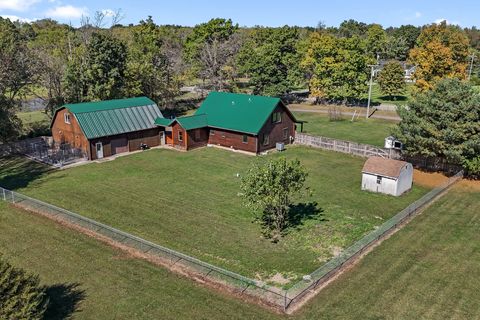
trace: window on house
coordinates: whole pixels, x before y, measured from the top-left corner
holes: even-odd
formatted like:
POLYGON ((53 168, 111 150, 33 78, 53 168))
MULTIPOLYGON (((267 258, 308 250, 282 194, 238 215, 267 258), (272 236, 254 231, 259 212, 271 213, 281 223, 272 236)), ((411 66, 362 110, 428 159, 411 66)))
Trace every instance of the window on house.
POLYGON ((269 134, 264 134, 263 137, 263 145, 269 145, 269 134))
POLYGON ((183 141, 183 131, 179 131, 178 134, 178 139, 179 141, 183 141))
POLYGON ((210 132, 211 137, 212 136, 215 135, 215 130, 211 129, 210 132))
POLYGON ((377 176, 377 184, 381 184, 382 180, 382 176, 377 176))
POLYGON ((281 118, 281 112, 274 112, 272 115, 272 123, 280 123, 282 119, 281 118))
POLYGON ((72 123, 70 121, 70 114, 68 113, 64 113, 64 122, 68 124, 72 123))
POLYGON ((248 135, 244 134, 242 138, 242 142, 244 143, 248 143, 248 135))
POLYGON ((289 132, 288 128, 284 128, 283 131, 283 138, 284 140, 288 139, 289 133, 289 132))

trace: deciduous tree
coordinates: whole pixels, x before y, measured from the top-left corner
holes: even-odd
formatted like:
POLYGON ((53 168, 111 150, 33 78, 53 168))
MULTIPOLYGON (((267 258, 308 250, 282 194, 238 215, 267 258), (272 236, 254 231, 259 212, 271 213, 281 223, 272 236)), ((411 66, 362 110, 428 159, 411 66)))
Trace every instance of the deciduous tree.
POLYGON ((287 161, 284 157, 279 159, 271 160, 263 164, 255 163, 242 178, 241 187, 241 193, 245 201, 245 205, 259 214, 259 219, 264 227, 265 235, 273 237, 274 241, 278 240, 284 230, 287 226, 290 207, 292 203, 292 197, 297 194, 309 191, 305 186, 305 182, 308 175, 305 168, 301 165, 299 160, 287 161))
POLYGON ((387 63, 380 72, 378 79, 378 83, 383 94, 387 95, 391 98, 393 96, 397 96, 401 94, 405 91, 406 85, 405 86, 404 70, 400 62, 393 60, 387 63))
POLYGON ((413 76, 416 81, 416 86, 421 90, 427 90, 432 89, 437 81, 444 78, 452 78, 465 79, 467 74, 469 41, 463 30, 458 27, 449 25, 448 26, 445 21, 439 24, 434 24, 422 30, 421 34, 417 40, 417 46, 410 51, 409 59, 411 63, 415 65, 416 69, 413 76))
POLYGON ((365 43, 359 38, 355 36, 348 38, 337 38, 330 34, 324 33, 313 33, 309 39, 305 56, 301 64, 311 76, 309 85, 311 95, 322 100, 331 100, 347 102, 353 100, 358 100, 364 97, 367 91, 367 83, 369 74, 368 69, 368 64, 374 61, 372 57, 366 54, 365 43))

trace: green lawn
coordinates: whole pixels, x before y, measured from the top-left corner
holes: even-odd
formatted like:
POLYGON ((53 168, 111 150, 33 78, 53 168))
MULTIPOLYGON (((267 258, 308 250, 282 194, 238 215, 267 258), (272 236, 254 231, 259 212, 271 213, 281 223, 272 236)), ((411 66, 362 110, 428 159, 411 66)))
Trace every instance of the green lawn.
POLYGON ((262 238, 259 224, 252 223, 254 217, 242 204, 238 194, 240 181, 236 174, 243 174, 252 162, 279 156, 275 154, 264 157, 254 157, 212 148, 204 148, 185 153, 168 150, 153 150, 124 157, 98 164, 94 163, 83 166, 55 172, 45 172, 45 167, 25 160, 4 159, 0 171, 0 184, 26 194, 71 210, 160 244, 251 277, 259 277, 266 280, 278 272, 292 278, 298 278, 316 269, 341 248, 349 245, 418 198, 429 190, 417 186, 409 193, 399 198, 360 191, 361 173, 364 159, 337 153, 299 147, 290 147, 283 155, 289 158, 298 157, 309 171, 308 183, 315 193, 312 198, 297 199, 297 205, 295 224, 286 237, 276 244, 262 238), (317 211, 309 210, 316 205, 317 211))
POLYGON ((408 104, 408 100, 411 99, 411 92, 413 87, 413 83, 407 83, 406 85, 406 89, 405 93, 399 96, 393 97, 389 97, 384 95, 381 90, 379 85, 375 83, 372 87, 372 102, 374 105, 383 103, 384 104, 391 104, 399 106, 408 104))
POLYGON ((73 319, 330 319, 474 319, 480 317, 480 306, 478 302, 478 289, 480 285, 480 215, 480 192, 456 187, 400 231, 371 252, 353 269, 346 273, 325 289, 298 313, 289 317, 273 314, 260 308, 220 294, 144 261, 133 259, 77 232, 69 230, 48 220, 8 206, 0 202, 0 250, 8 260, 18 266, 39 274, 43 283, 49 288, 49 295, 54 307, 48 311, 48 319, 64 319, 73 313, 73 319))
POLYGON ((21 112, 17 113, 17 115, 20 119, 24 125, 29 125, 36 122, 49 123, 49 119, 45 112, 41 111, 32 111, 28 112, 21 112))
POLYGON ((304 124, 304 132, 314 135, 324 136, 344 140, 346 140, 383 147, 385 138, 390 135, 390 131, 394 127, 396 122, 392 121, 371 118, 367 120, 363 118, 355 118, 354 122, 350 121, 352 117, 347 115, 343 116, 343 120, 337 121, 330 121, 329 116, 326 114, 310 112, 294 112, 295 117, 299 120, 307 121, 309 122, 304 124))

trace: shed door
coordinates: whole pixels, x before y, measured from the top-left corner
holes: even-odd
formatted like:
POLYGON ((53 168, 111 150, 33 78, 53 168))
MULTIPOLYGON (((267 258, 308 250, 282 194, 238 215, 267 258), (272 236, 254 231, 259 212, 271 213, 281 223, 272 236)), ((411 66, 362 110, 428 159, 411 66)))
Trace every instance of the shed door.
POLYGON ((125 138, 120 138, 112 140, 111 142, 112 154, 116 154, 121 153, 128 152, 128 143, 127 138, 123 137, 125 138))

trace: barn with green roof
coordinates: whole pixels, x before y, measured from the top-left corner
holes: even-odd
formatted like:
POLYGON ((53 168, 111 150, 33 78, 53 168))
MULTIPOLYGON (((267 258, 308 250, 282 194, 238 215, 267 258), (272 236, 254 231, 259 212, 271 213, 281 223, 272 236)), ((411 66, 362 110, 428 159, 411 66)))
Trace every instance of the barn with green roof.
POLYGON ((138 150, 144 145, 151 147, 165 145, 184 150, 210 145, 256 153, 275 148, 277 143, 291 144, 295 136, 295 118, 282 101, 278 98, 221 92, 211 92, 193 115, 168 119, 164 118, 156 103, 146 97, 142 97, 71 104, 66 104, 57 110, 52 120, 51 128, 53 139, 57 145, 67 144, 71 147, 82 150, 89 159, 93 160, 118 154, 138 150))
POLYGON ((131 98, 71 104, 67 104, 55 111, 51 126, 52 136, 57 145, 67 144, 74 148, 82 150, 89 159, 93 160, 125 152, 139 150, 143 144, 151 147, 160 145, 160 128, 154 124, 155 120, 164 117, 155 102, 146 97, 131 98))
POLYGON ((287 144, 292 142, 295 136, 295 124, 296 120, 294 116, 279 98, 220 92, 211 92, 204 101, 194 115, 168 119, 159 116, 154 123, 164 129, 162 143, 186 150, 207 145, 211 145, 257 153, 270 149, 275 148, 277 142, 287 144))

